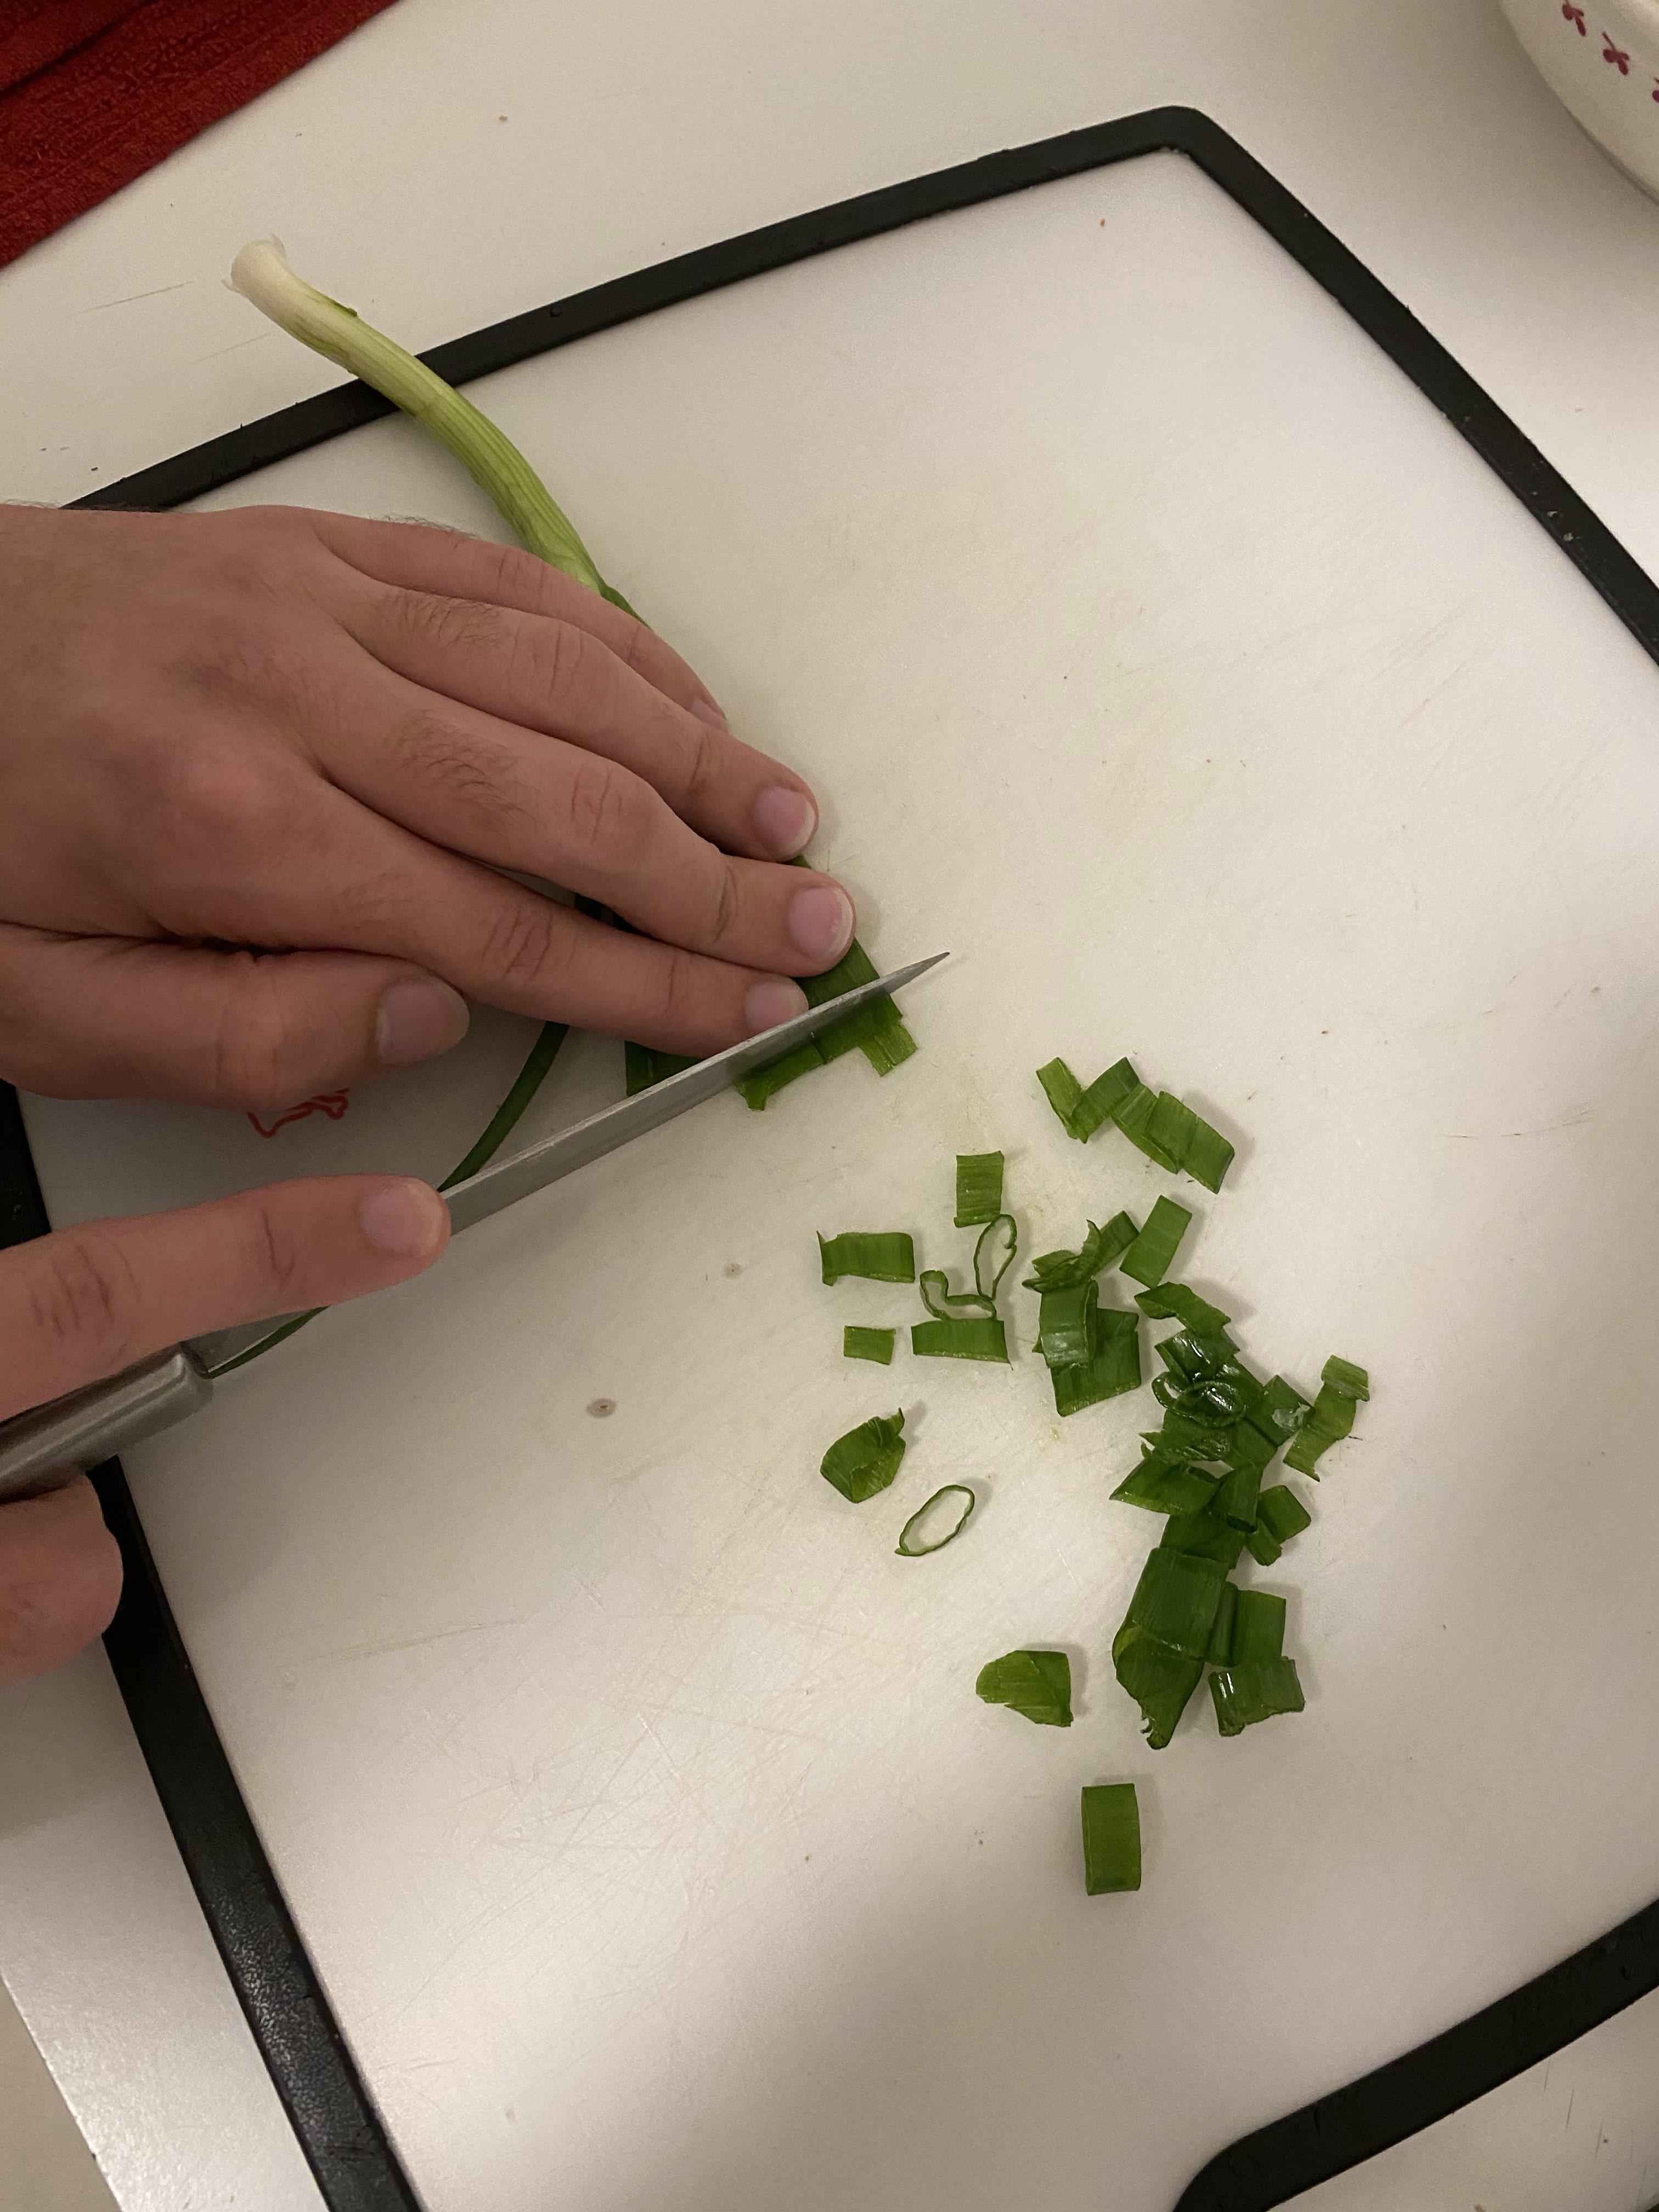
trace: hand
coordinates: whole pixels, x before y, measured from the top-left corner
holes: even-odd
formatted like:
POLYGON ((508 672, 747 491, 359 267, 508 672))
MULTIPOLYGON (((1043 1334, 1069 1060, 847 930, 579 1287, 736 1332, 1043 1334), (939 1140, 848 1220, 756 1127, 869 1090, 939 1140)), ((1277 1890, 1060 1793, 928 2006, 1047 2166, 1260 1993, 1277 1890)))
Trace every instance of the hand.
POLYGON ((802 1009, 791 976, 829 969, 852 937, 852 902, 829 878, 781 865, 806 845, 817 814, 803 780, 735 738, 694 673, 646 627, 526 554, 429 527, 279 508, 179 516, 0 509, 0 1076, 53 1096, 154 1096, 260 1109, 442 1052, 465 1033, 467 997, 693 1054, 719 1049, 802 1009), (527 873, 605 903, 641 933, 607 928, 497 872, 527 873))
MULTIPOLYGON (((191 1335, 384 1289, 424 1270, 442 1252, 450 1233, 447 1209, 427 1184, 386 1176, 297 1180, 174 1212, 86 1224, 0 1252, 0 1419, 110 1374, 191 1335)), ((120 1591, 120 1559, 86 1478, 75 1476, 42 1495, 0 1506, 0 1684, 43 1671, 64 1661, 106 1627, 120 1591)))

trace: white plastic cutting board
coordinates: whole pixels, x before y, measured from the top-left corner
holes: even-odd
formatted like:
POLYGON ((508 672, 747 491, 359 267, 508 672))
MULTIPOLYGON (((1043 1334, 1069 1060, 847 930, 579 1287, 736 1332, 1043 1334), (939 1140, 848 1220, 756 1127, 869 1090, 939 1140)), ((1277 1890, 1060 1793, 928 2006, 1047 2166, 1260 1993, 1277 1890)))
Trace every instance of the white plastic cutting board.
MULTIPOLYGON (((1659 1206, 1650 1168, 1659 674, 1508 493, 1314 284, 1177 157, 1158 157, 931 223, 679 309, 497 378, 474 393, 541 463, 613 578, 701 667, 742 732, 797 760, 828 799, 820 856, 850 882, 878 958, 956 953, 908 1004, 923 1053, 885 1083, 847 1060, 757 1115, 718 1103, 463 1239, 428 1280, 328 1318, 225 1389, 210 1414, 128 1462, 147 1529, 239 1776, 356 2052, 432 2212, 1158 2212, 1222 2143, 1447 2026, 1624 1916, 1659 1889, 1651 1369, 1659 1206), (1030 1073, 1056 1051, 1088 1075, 1123 1051, 1239 1139, 1225 1194, 1199 1203, 1186 1273, 1238 1316, 1248 1353, 1312 1385, 1328 1350, 1368 1362, 1378 1390, 1279 1571, 1310 1710, 1224 1744, 1202 1711, 1154 1758, 1110 1678, 1108 1644, 1158 1522, 1109 1501, 1150 1399, 1054 1422, 1042 1371, 842 1363, 842 1322, 909 1320, 905 1292, 817 1284, 813 1229, 913 1225, 929 1263, 952 1261, 951 1155, 1000 1144, 1028 1251, 1166 1186, 1115 1136, 1070 1145, 1030 1073), (1136 1898, 1084 1898, 1076 1829, 1081 1783, 1141 1784, 1147 1880, 1136 1898), (977 1666, 1021 1642, 1067 1646, 1082 1689, 1075 1728, 1041 1732, 972 1698, 977 1666), (865 1413, 904 1405, 912 1446, 894 1492, 853 1510, 814 1471, 825 1442, 865 1413), (982 1492, 969 1534, 933 1561, 892 1556, 902 1517, 948 1480, 982 1492)), ((270 1138, 188 1111, 30 1103, 30 1133, 57 1220, 365 1159, 439 1170, 466 1144, 529 1033, 491 1021, 460 1068, 408 1079, 270 1138)), ((490 524, 445 463, 396 422, 272 471, 233 494, 490 524)), ((621 1079, 616 1049, 591 1044, 556 1073, 537 1126, 582 1111, 621 1079)))

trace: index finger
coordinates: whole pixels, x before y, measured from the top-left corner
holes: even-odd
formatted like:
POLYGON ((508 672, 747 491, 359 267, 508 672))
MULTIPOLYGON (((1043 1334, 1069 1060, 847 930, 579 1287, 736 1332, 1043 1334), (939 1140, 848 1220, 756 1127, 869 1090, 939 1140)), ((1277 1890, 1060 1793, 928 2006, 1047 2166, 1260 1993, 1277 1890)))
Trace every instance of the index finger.
POLYGON ((403 1177, 361 1176, 295 1180, 175 1212, 87 1224, 0 1252, 0 1340, 8 1354, 0 1372, 0 1419, 61 1395, 205 1331, 355 1297, 418 1273, 441 1252, 450 1231, 447 1208, 429 1186, 403 1177))

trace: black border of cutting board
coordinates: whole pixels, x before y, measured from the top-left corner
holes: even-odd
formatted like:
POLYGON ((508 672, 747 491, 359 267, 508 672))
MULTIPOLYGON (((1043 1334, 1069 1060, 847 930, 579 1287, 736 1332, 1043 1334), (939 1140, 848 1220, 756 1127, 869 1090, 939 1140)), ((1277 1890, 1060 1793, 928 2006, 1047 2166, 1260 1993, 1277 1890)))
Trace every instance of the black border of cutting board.
MULTIPOLYGON (((1081 130, 894 185, 681 256, 435 347, 422 358, 456 385, 771 270, 927 218, 1156 151, 1188 157, 1302 265, 1413 380, 1532 513, 1654 660, 1659 663, 1659 588, 1525 436, 1398 300, 1252 156, 1201 112, 1170 106, 1081 130)), ((330 2212, 419 2212, 418 2200, 348 2051, 239 1790, 173 1620, 118 1462, 94 1478, 126 1560, 126 1592, 105 1643, 118 1684, 198 1897, 270 2073, 330 2212)), ((1424 2046, 1221 2151, 1189 2184, 1175 2212, 1264 2212, 1395 2144, 1510 2080, 1659 1986, 1659 1903, 1549 1972, 1424 2046)), ((393 411, 386 400, 355 381, 211 441, 73 502, 89 508, 170 508, 393 411)), ((15 1096, 0 1085, 0 1245, 44 1233, 48 1226, 15 1096)))

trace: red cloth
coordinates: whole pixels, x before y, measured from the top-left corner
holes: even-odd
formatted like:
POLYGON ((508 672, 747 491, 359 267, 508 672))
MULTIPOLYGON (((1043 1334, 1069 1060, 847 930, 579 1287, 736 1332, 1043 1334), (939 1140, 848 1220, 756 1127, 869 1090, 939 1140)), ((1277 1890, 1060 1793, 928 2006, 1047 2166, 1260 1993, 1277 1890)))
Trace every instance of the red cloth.
POLYGON ((185 141, 279 82, 389 4, 391 0, 0 0, 0 266, 140 175, 185 141))

